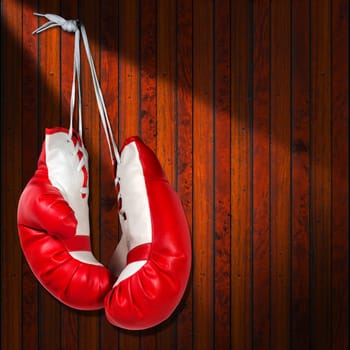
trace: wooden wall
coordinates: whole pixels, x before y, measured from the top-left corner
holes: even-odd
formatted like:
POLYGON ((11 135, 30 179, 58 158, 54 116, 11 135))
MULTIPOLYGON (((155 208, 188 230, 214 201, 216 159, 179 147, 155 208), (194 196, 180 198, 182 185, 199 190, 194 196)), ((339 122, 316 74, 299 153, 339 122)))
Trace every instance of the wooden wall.
MULTIPOLYGON (((349 2, 345 0, 231 0, 122 0, 116 1, 2 0, 1 155, 1 349, 8 349, 231 349, 349 349, 349 344, 349 53, 349 2), (67 18, 80 18, 86 26, 109 114, 119 146, 128 135, 139 134, 157 154, 170 180, 180 195, 191 230, 193 246, 193 267, 188 289, 178 309, 168 321, 148 331, 132 332, 111 327, 102 312, 79 312, 61 305, 36 282, 22 255, 16 230, 16 214, 18 199, 27 181, 33 174, 43 138, 44 128, 59 125, 68 126, 72 64, 73 36, 55 29, 34 37, 31 32, 39 25, 33 11, 61 14, 67 18)), ((117 241, 116 201, 112 183, 112 171, 98 115, 87 64, 83 61, 83 88, 84 136, 90 156, 92 250, 106 264, 117 241)))

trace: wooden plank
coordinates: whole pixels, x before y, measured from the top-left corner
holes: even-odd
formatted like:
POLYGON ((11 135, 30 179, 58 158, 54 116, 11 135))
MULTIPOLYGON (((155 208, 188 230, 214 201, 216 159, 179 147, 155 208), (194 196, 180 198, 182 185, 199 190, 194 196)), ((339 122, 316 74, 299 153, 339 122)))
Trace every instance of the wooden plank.
POLYGON ((253 57, 254 61, 253 92, 254 99, 253 104, 253 179, 253 191, 252 195, 253 205, 253 304, 253 347, 259 349, 267 349, 270 345, 270 191, 270 121, 270 9, 270 1, 265 1, 254 2, 253 57))
MULTIPOLYGON (((191 232, 192 234, 192 213, 193 209, 192 194, 193 179, 192 158, 192 136, 193 132, 192 119, 192 108, 193 104, 192 95, 192 42, 192 12, 193 14, 192 2, 185 0, 177 0, 177 7, 177 77, 176 101, 177 111, 177 188, 191 232)), ((193 332, 192 313, 192 307, 193 303, 192 294, 193 290, 191 280, 191 276, 183 299, 180 307, 181 310, 178 316, 177 331, 177 348, 183 350, 192 349, 192 336, 193 332)))
POLYGON ((330 1, 312 1, 311 6, 311 109, 312 116, 311 133, 311 160, 312 164, 311 187, 311 211, 312 249, 313 253, 311 290, 312 308, 311 321, 312 325, 311 334, 311 345, 315 348, 329 348, 331 344, 331 239, 331 109, 331 69, 330 22, 330 1))
MULTIPOLYGON (((100 18, 100 50, 101 62, 100 60, 101 80, 101 87, 109 118, 116 141, 118 144, 118 80, 119 76, 118 71, 118 5, 116 1, 101 1, 100 18)), ((114 173, 104 132, 101 127, 100 138, 101 136, 100 172, 101 174, 100 201, 100 240, 101 262, 106 265, 114 250, 118 242, 118 233, 117 200, 114 185, 114 173)), ((100 320, 100 345, 102 349, 106 349, 115 348, 118 340, 118 330, 108 322, 103 314, 100 320)))
POLYGON ((176 13, 175 0, 169 0, 167 1, 159 1, 157 9, 158 13, 157 30, 157 155, 171 184, 175 184, 175 156, 176 152, 175 147, 175 88, 176 81, 175 79, 176 67, 176 13))
MULTIPOLYGON (((140 67, 141 71, 140 82, 140 96, 141 118, 141 133, 143 141, 155 152, 157 148, 157 62, 157 37, 157 2, 154 0, 150 1, 141 1, 140 4, 140 33, 140 67)), ((156 349, 156 338, 157 330, 152 329, 140 332, 140 346, 141 350, 156 349)))
POLYGON ((252 18, 252 6, 245 1, 232 2, 231 13, 231 176, 231 285, 232 291, 231 308, 232 331, 231 335, 232 349, 252 349, 252 343, 252 277, 252 230, 251 226, 252 218, 252 207, 251 198, 252 194, 251 181, 252 177, 251 154, 252 129, 251 114, 252 50, 252 32, 251 28, 252 18))
POLYGON ((22 161, 22 178, 24 187, 33 175, 37 167, 38 151, 41 150, 42 139, 38 139, 37 120, 38 122, 38 91, 39 71, 38 54, 38 38, 31 33, 38 25, 37 17, 33 16, 33 8, 35 8, 36 1, 32 0, 23 5, 23 34, 22 38, 23 46, 23 84, 23 94, 22 98, 23 108, 23 130, 22 135, 24 155, 22 161))
POLYGON ((310 217, 309 213, 310 197, 310 141, 309 137, 310 127, 310 47, 310 39, 309 22, 310 10, 308 2, 293 2, 292 9, 292 145, 292 201, 291 205, 292 215, 292 232, 291 247, 292 253, 291 327, 291 349, 307 349, 310 345, 310 269, 310 217))
POLYGON ((271 349, 289 349, 290 339, 290 320, 289 316, 290 304, 290 181, 291 164, 290 159, 290 137, 291 131, 290 126, 291 120, 290 91, 291 93, 290 82, 291 71, 290 60, 290 37, 291 33, 290 24, 290 1, 272 2, 271 7, 271 113, 271 184, 271 191, 270 195, 271 207, 271 314, 271 349))
MULTIPOLYGON (((56 29, 49 30, 37 35, 37 37, 39 48, 40 83, 39 88, 39 121, 40 141, 43 142, 46 128, 54 127, 59 125, 60 115, 60 73, 60 28, 54 28, 56 29)), ((57 0, 53 1, 41 0, 38 9, 40 13, 59 13, 59 1, 57 0)), ((38 21, 38 25, 41 25, 47 22, 47 19, 40 17, 38 21)))
POLYGON ((231 250, 230 243, 230 179, 230 73, 230 16, 226 16, 230 11, 230 4, 228 0, 214 3, 215 28, 214 47, 215 52, 214 65, 215 75, 214 98, 215 112, 214 117, 215 121, 214 132, 215 145, 214 152, 214 165, 215 171, 214 186, 214 197, 215 209, 214 213, 215 255, 214 259, 215 269, 214 291, 215 295, 214 306, 214 318, 215 326, 214 330, 215 348, 222 349, 230 347, 231 333, 231 311, 230 306, 231 302, 230 275, 231 250))
POLYGON ((141 94, 141 133, 144 142, 155 152, 157 148, 157 63, 157 41, 156 37, 157 33, 157 5, 156 0, 144 2, 140 2, 140 10, 142 14, 140 21, 141 30, 140 31, 140 56, 141 80, 140 84, 141 94))
MULTIPOLYGON (((38 35, 40 76, 39 95, 39 143, 43 142, 45 129, 46 128, 54 127, 59 125, 60 115, 60 53, 60 29, 54 29, 44 32, 38 35)), ((61 331, 60 314, 60 302, 50 294, 42 287, 40 287, 39 304, 39 347, 44 348, 59 349, 61 339, 60 335, 61 331)), ((59 13, 59 0, 53 1, 40 1, 39 8, 39 13, 59 13)), ((39 22, 40 26, 48 20, 41 18, 39 22)))
MULTIPOLYGON (((23 109, 22 114, 22 155, 23 153, 21 168, 22 166, 22 188, 24 188, 28 181, 34 174, 37 164, 38 150, 41 145, 41 139, 38 143, 38 132, 37 128, 38 118, 38 63, 37 56, 38 42, 32 34, 33 28, 37 27, 37 20, 33 14, 33 9, 36 5, 36 1, 28 1, 23 7, 23 78, 22 87, 23 91, 22 102, 23 109)), ((22 273, 22 344, 31 344, 33 349, 38 347, 38 334, 37 330, 38 322, 38 282, 25 260, 23 258, 22 273)))
POLYGON ((1 349, 20 349, 22 342, 22 297, 21 293, 22 273, 22 257, 17 234, 17 204, 22 188, 21 166, 22 158, 21 120, 22 112, 21 98, 22 84, 22 6, 16 2, 4 0, 2 4, 2 19, 1 42, 3 46, 2 57, 1 83, 2 88, 1 111, 1 218, 1 339, 1 349))
MULTIPOLYGON (((122 143, 126 137, 140 134, 140 122, 139 118, 140 104, 140 93, 139 48, 140 44, 139 33, 139 21, 140 15, 139 2, 135 0, 129 1, 120 1, 119 4, 119 136, 122 143)), ((119 345, 120 349, 140 349, 140 341, 138 332, 132 331, 120 330, 119 337, 119 345)))
POLYGON ((332 349, 349 349, 349 343, 349 222, 349 108, 349 2, 342 0, 332 1, 332 34, 332 102, 332 186, 332 283, 332 349))
POLYGON ((139 32, 138 28, 139 24, 139 5, 137 0, 127 1, 121 1, 119 4, 119 77, 119 118, 120 138, 122 143, 126 137, 139 134, 140 130, 139 112, 140 108, 140 103, 139 88, 140 82, 139 59, 139 32))
POLYGON ((213 195, 214 189, 213 156, 213 82, 213 11, 212 2, 195 0, 193 4, 193 125, 193 206, 194 210, 193 223, 193 253, 194 257, 193 266, 193 318, 194 324, 193 345, 194 349, 211 349, 214 345, 214 309, 213 280, 214 276, 213 265, 213 231, 214 227, 213 216, 213 195))
MULTIPOLYGON (((67 33, 62 30, 60 31, 61 39, 61 51, 60 49, 61 64, 61 120, 60 124, 62 127, 69 128, 70 122, 70 102, 72 85, 74 41, 74 33, 67 33)), ((78 325, 78 315, 77 311, 69 307, 63 306, 61 308, 61 345, 63 349, 74 349, 78 348, 79 340, 78 336, 79 332, 78 325)), ((61 2, 60 12, 65 19, 73 19, 78 18, 78 11, 77 4, 72 2, 61 2)), ((77 112, 75 115, 75 119, 73 127, 78 130, 77 112)), ((77 98, 76 100, 76 113, 77 111, 77 98)))
MULTIPOLYGON (((66 306, 62 304, 61 311, 61 343, 62 349, 77 349, 79 342, 79 320, 77 311, 66 306)), ((43 337, 43 335, 40 336, 43 337)))
MULTIPOLYGON (((166 1, 158 1, 157 6, 157 155, 171 185, 176 184, 176 165, 175 116, 176 110, 175 106, 176 70, 176 0, 168 0, 166 1)), ((158 330, 156 338, 157 348, 164 349, 174 349, 176 342, 176 315, 172 315, 172 317, 161 325, 158 330)))
MULTIPOLYGON (((92 251, 95 257, 99 260, 100 254, 100 188, 101 184, 100 161, 100 121, 98 109, 89 66, 86 59, 83 59, 81 63, 82 98, 83 128, 84 143, 89 155, 89 200, 90 222, 90 235, 92 251)), ((99 38, 100 30, 99 19, 100 9, 99 2, 91 0, 84 1, 84 5, 79 8, 79 18, 84 24, 86 29, 92 56, 94 61, 97 74, 99 79, 100 67, 100 42, 99 38)), ((99 311, 92 312, 79 312, 79 349, 93 349, 98 348, 100 343, 99 322, 99 311)), ((82 57, 86 57, 85 52, 82 51, 82 57)))
MULTIPOLYGON (((62 30, 60 31, 61 39, 61 51, 60 49, 61 64, 61 125, 66 128, 69 128, 70 118, 70 104, 72 85, 73 66, 74 50, 74 33, 67 33, 62 30)), ((78 18, 78 7, 70 2, 63 2, 61 5, 61 12, 63 17, 67 19, 74 19, 78 18)), ((78 131, 78 123, 77 119, 74 119, 74 128, 78 131)), ((82 57, 86 57, 82 46, 82 52, 81 50, 82 57)), ((76 111, 77 109, 77 99, 76 97, 76 111)), ((75 117, 77 117, 77 113, 75 113, 75 117)))

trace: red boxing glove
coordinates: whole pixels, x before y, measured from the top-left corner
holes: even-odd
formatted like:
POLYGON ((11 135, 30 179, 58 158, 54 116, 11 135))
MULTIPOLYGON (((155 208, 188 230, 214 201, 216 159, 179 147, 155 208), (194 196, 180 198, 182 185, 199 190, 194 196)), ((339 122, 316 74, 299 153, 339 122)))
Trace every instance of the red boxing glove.
POLYGON ((111 260, 111 268, 118 278, 112 289, 105 298, 105 310, 107 319, 114 325, 132 330, 149 328, 162 322, 170 316, 181 300, 188 281, 191 264, 191 245, 188 225, 179 199, 167 180, 159 162, 154 153, 137 137, 132 137, 125 142, 121 154, 121 160, 117 170, 117 191, 119 191, 119 216, 122 232, 122 237, 111 260))
POLYGON ((21 246, 27 261, 34 274, 40 282, 52 295, 65 304, 76 309, 87 310, 94 310, 102 308, 105 295, 112 288, 112 277, 109 271, 100 263, 96 260, 91 251, 89 231, 88 184, 88 161, 87 153, 81 140, 74 131, 71 138, 67 129, 62 128, 46 129, 46 136, 38 163, 38 168, 21 195, 18 207, 18 227, 21 246))

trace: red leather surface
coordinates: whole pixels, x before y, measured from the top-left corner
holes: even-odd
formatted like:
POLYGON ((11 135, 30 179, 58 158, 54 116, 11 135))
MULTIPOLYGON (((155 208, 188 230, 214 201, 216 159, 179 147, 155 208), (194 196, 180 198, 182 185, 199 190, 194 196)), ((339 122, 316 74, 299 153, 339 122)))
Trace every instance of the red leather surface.
MULTIPOLYGON (((20 241, 23 252, 30 267, 41 284, 54 296, 68 306, 83 310, 93 310, 102 308, 105 295, 112 287, 112 277, 109 271, 104 267, 80 262, 71 256, 67 251, 80 250, 90 250, 90 242, 87 237, 75 237, 77 223, 73 212, 64 199, 57 188, 53 187, 49 181, 45 158, 45 142, 38 162, 38 168, 34 175, 25 188, 20 198, 18 206, 18 228, 20 241)), ((61 128, 48 130, 48 133, 65 130, 61 128)))
POLYGON ((137 137, 127 139, 125 143, 136 142, 144 173, 151 214, 152 228, 152 241, 147 263, 133 275, 122 281, 107 294, 105 301, 105 310, 107 319, 113 324, 120 327, 130 329, 144 329, 157 325, 169 317, 178 305, 183 295, 188 281, 191 265, 191 246, 189 229, 179 197, 167 181, 159 161, 151 150, 137 137))

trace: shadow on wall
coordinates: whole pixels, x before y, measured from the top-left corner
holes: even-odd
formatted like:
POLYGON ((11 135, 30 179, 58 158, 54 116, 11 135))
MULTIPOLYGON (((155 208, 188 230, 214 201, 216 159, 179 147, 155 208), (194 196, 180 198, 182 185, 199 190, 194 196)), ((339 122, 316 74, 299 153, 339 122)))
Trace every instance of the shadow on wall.
MULTIPOLYGON (((186 79, 179 79, 177 71, 181 63, 177 62, 177 44, 171 46, 171 41, 163 40, 170 34, 161 32, 160 28, 156 2, 139 2, 139 6, 133 7, 130 2, 120 2, 111 6, 109 2, 97 2, 92 5, 83 2, 67 3, 58 1, 42 3, 39 8, 37 1, 23 0, 23 6, 27 16, 33 12, 50 13, 56 13, 67 19, 79 18, 85 24, 93 54, 99 52, 96 48, 100 47, 105 54, 114 58, 116 66, 121 59, 135 67, 134 71, 145 79, 152 80, 159 84, 162 80, 174 90, 179 88, 184 94, 192 97, 193 89, 192 74, 194 70, 193 61, 189 67, 181 67, 181 73, 188 72, 186 79), (170 74, 157 65, 157 58, 168 59, 167 66, 172 68, 176 74, 170 74), (150 25, 142 25, 145 12, 152 15, 150 25), (157 51, 158 40, 162 40, 165 53, 157 51), (169 47, 165 47, 168 42, 169 47)), ((50 86, 47 82, 47 77, 40 75, 40 89, 46 91, 53 104, 63 101, 62 106, 62 117, 66 122, 69 111, 69 100, 71 77, 69 75, 69 81, 61 81, 62 87, 60 92, 60 86, 50 86)), ((23 43, 23 51, 24 69, 40 70, 38 63, 38 54, 40 54, 40 36, 35 37, 39 49, 36 53, 29 47, 27 42, 23 43)), ((73 41, 67 33, 61 33, 60 39, 61 47, 57 47, 57 50, 70 50, 70 57, 73 58, 73 41)), ((16 51, 22 47, 22 43, 16 41, 14 33, 17 29, 6 26, 6 17, 3 21, 3 30, 8 32, 9 37, 13 36, 10 49, 16 51)), ((183 23, 183 17, 169 9, 169 15, 174 16, 170 19, 175 25, 189 26, 193 27, 194 23, 183 23)), ((231 94, 230 87, 233 83, 228 79, 225 86, 227 97, 231 94)), ((113 92, 118 101, 118 87, 124 82, 120 78, 113 92)), ((196 100, 200 99, 200 103, 207 104, 204 94, 195 96, 196 100)), ((212 100, 208 106, 213 112, 217 112, 217 104, 212 105, 212 100)), ((33 20, 33 28, 28 29, 32 31, 39 26, 39 21, 33 20)), ((144 113, 140 105, 136 107, 141 119, 144 113)), ((149 115, 150 123, 155 123, 157 115, 149 115)), ((284 139, 277 140, 277 143, 289 148, 284 139)), ((110 111, 110 97, 106 101, 107 110, 110 111)), ((112 86, 108 86, 108 90, 105 95, 111 96, 110 90, 112 86)), ((225 113, 231 113, 230 106, 227 106, 225 113)), ((266 133, 260 137, 267 138, 270 136, 266 133)), ((49 31, 61 31, 58 27, 49 31)), ((46 32, 40 35, 49 35, 53 33, 46 32)), ((255 136, 260 132, 256 127, 255 136)), ((192 37, 187 38, 192 45, 192 37)), ((119 67, 111 67, 115 72, 119 67)), ((174 39, 177 39, 176 27, 174 39)), ((192 14, 188 17, 192 22, 192 14)), ((214 42, 220 38, 214 37, 214 42)), ((254 72, 250 72, 252 79, 254 72)), ((41 25, 45 20, 40 20, 41 25)), ((197 41, 206 39, 198 38, 197 41)), ((113 111, 118 108, 114 106, 113 111)), ((213 52, 214 57, 217 52, 213 52)), ((117 106, 119 102, 114 102, 117 106)), ((43 117, 39 115, 39 120, 43 117)), ((24 93, 28 92, 24 89, 24 93)))
MULTIPOLYGON (((158 80, 167 79, 167 72, 158 72, 158 78, 156 68, 157 52, 156 15, 153 23, 154 27, 149 27, 148 32, 142 32, 140 25, 141 8, 131 8, 130 6, 123 10, 128 17, 121 19, 117 13, 121 11, 116 6, 112 9, 104 9, 102 21, 100 16, 101 6, 107 6, 99 2, 99 9, 96 13, 84 8, 84 2, 79 6, 67 5, 61 6, 60 10, 54 9, 54 2, 47 2, 48 6, 44 9, 42 5, 39 9, 35 1, 22 1, 26 17, 33 15, 33 19, 29 20, 33 28, 23 28, 23 31, 31 32, 47 21, 46 19, 37 19, 33 14, 33 12, 58 14, 66 19, 78 19, 82 21, 85 25, 95 64, 101 57, 97 57, 100 47, 103 52, 110 57, 115 57, 115 63, 122 59, 130 65, 135 66, 134 71, 148 79, 158 80), (141 44, 139 34, 152 38, 144 45, 144 55, 140 56, 141 44), (135 35, 124 35, 133 26, 135 35), (130 42, 130 38, 135 40, 130 42)), ((57 31, 60 38, 57 50, 64 54, 65 58, 69 57, 69 67, 63 66, 62 57, 60 70, 51 74, 62 74, 63 70, 71 72, 73 68, 73 57, 74 35, 63 32, 59 27, 46 31, 39 35, 33 35, 33 42, 20 42, 17 37, 16 32, 20 29, 11 27, 6 18, 2 18, 2 26, 3 36, 9 38, 7 50, 14 53, 21 49, 23 53, 23 75, 26 76, 25 71, 31 70, 39 74, 38 81, 39 90, 37 92, 40 96, 40 91, 45 91, 45 96, 51 100, 53 105, 61 104, 61 118, 64 123, 69 119, 69 102, 72 76, 68 75, 68 81, 64 81, 60 76, 60 85, 54 86, 48 82, 50 78, 42 73, 40 64, 41 48, 41 43, 43 36, 52 38, 52 31, 57 31), (62 50, 69 50, 68 53, 62 50)), ((170 66, 176 67, 176 51, 171 58, 170 66)), ((43 117, 42 111, 38 111, 39 128, 43 128, 49 125, 40 125, 40 121, 43 117)), ((86 63, 86 54, 81 44, 82 64, 86 63)), ((176 84, 176 76, 166 82, 175 88, 176 84)), ((191 86, 182 87, 187 94, 192 95, 191 86)), ((23 94, 34 93, 26 89, 24 80, 23 94)), ((116 100, 118 97, 118 85, 114 89, 116 100)), ((143 112, 139 104, 138 109, 141 118, 143 112)), ((107 110, 109 110, 109 101, 105 97, 107 110)), ((33 103, 31 109, 41 109, 33 103)), ((156 6, 142 5, 148 6, 156 12, 156 6)), ((106 95, 111 96, 111 91, 105 91, 106 95)), ((21 64, 12 61, 6 64, 21 64)), ((120 69, 117 67, 111 67, 114 71, 120 69)), ((99 65, 97 64, 95 69, 99 72, 99 65)), ((86 81, 91 80, 90 74, 86 81)), ((36 77, 32 72, 31 76, 36 77)), ((100 81, 100 86, 104 83, 100 81)), ((156 115, 151 116, 156 119, 156 115)), ((113 131, 117 133, 118 129, 113 131)), ((38 100, 37 96, 34 100, 38 100)))
MULTIPOLYGON (((169 59, 168 66, 176 70, 174 75, 170 75, 156 66, 157 60, 161 54, 157 48, 159 40, 166 43, 162 38, 168 34, 159 31, 156 2, 151 5, 144 4, 134 8, 127 2, 119 2, 119 8, 115 3, 114 8, 110 8, 106 1, 90 5, 96 7, 96 13, 89 8, 85 8, 84 2, 75 5, 63 3, 58 7, 59 1, 47 2, 48 7, 44 9, 42 4, 39 9, 36 1, 23 1, 26 16, 34 12, 51 13, 57 13, 68 19, 78 17, 85 23, 90 43, 93 48, 100 46, 107 55, 115 58, 116 65, 121 60, 128 62, 143 79, 153 80, 155 85, 165 79, 171 90, 180 90, 185 94, 192 97, 192 93, 196 93, 196 89, 192 89, 193 60, 190 67, 181 68, 181 72, 189 72, 187 79, 179 79, 176 72, 177 66, 177 53, 163 45, 165 51, 169 50, 166 57, 162 56, 163 60, 169 59), (141 15, 147 10, 140 6, 149 6, 153 20, 152 24, 145 33, 140 23, 141 15), (126 32, 132 29, 135 35, 126 32), (180 85, 187 80, 188 84, 180 85), (129 42, 124 39, 133 39, 129 42), (143 42, 138 41, 139 36, 143 42)), ((30 43, 17 41, 16 32, 20 28, 13 28, 8 25, 6 18, 2 18, 2 31, 8 33, 2 35, 9 38, 7 50, 12 51, 15 57, 17 51, 23 49, 23 70, 39 71, 39 86, 41 91, 46 91, 45 97, 50 100, 52 105, 63 102, 61 106, 61 120, 63 125, 67 123, 69 112, 69 103, 71 76, 67 74, 68 81, 61 81, 61 86, 53 86, 48 83, 48 77, 41 75, 38 57, 40 52, 40 36, 33 39, 38 46, 39 50, 33 49, 30 43)), ((254 138, 269 139, 271 132, 268 128, 259 129, 258 115, 251 114, 249 119, 254 119, 254 123, 247 127, 253 127, 251 133, 254 138)), ((123 80, 119 77, 115 91, 106 93, 110 97, 106 101, 107 110, 110 110, 110 102, 114 103, 114 111, 118 109, 119 98, 118 89, 123 80), (111 101, 115 94, 117 101, 111 101)), ((73 55, 73 34, 70 39, 68 33, 61 33, 60 43, 64 50, 70 50, 71 59, 73 55)), ((273 139, 275 149, 282 147, 287 153, 290 146, 288 138, 273 139)), ((316 167, 321 167, 327 174, 330 172, 329 163, 325 157, 317 161, 316 167)), ((31 109, 22 112, 33 115, 38 112, 38 106, 34 103, 26 106, 31 109)), ((210 101, 207 106, 215 115, 219 103, 210 101)), ((32 94, 33 101, 37 101, 38 97, 34 97, 35 91, 28 91, 24 82, 23 87, 23 94, 32 94)), ((225 94, 231 96, 230 87, 233 83, 228 80, 225 86, 225 94)), ((41 125, 43 111, 39 111, 38 121, 39 129, 49 125, 41 125)), ((204 94, 200 96, 194 95, 196 100, 201 99, 200 103, 207 104, 204 94)), ((33 18, 33 28, 25 29, 31 31, 39 26, 39 22, 33 18)), ((309 152, 308 145, 301 144, 301 152, 309 152)), ((137 109, 140 119, 144 114, 139 103, 137 109)), ((156 123, 157 116, 152 114, 148 118, 156 123)), ((297 143, 292 149, 300 152, 300 148, 297 143)), ((263 87, 269 87, 272 83, 264 81, 263 87)), ((178 14, 174 22, 183 21, 178 14)), ((181 25, 195 26, 192 22, 181 25)), ((230 113, 230 106, 223 112, 230 113)), ((294 115, 286 115, 286 118, 294 118, 294 115)), ((283 117, 278 117, 279 122, 283 122, 283 117)), ((61 31, 58 27, 50 31, 61 31)), ((198 37, 195 41, 206 40, 198 37)), ((250 79, 255 79, 252 71, 250 79)), ((6 64, 19 64, 13 61, 6 64)), ((187 38, 192 44, 193 38, 187 38)), ((113 67, 114 71, 118 71, 118 67, 113 67)), ((11 116, 16 119, 22 116, 11 116)), ((271 113, 271 105, 267 110, 271 113)), ((46 32, 40 35, 50 35, 46 32)), ((71 67, 63 69, 70 71, 71 67)), ((120 132, 115 128, 114 133, 120 132)), ((158 91, 150 91, 155 94, 158 91)), ((276 96, 270 96, 272 100, 276 96)), ((154 99, 153 104, 158 103, 154 99)), ((156 137, 156 131, 152 135, 156 137)), ((215 142, 221 142, 218 138, 215 142)), ((231 112, 231 119, 234 117, 231 112)), ((273 125, 276 131, 277 126, 273 125)), ((106 88, 111 89, 111 85, 106 88)), ((281 136, 278 132, 277 137, 281 136)), ((24 80, 26 76, 24 71, 24 80)))

